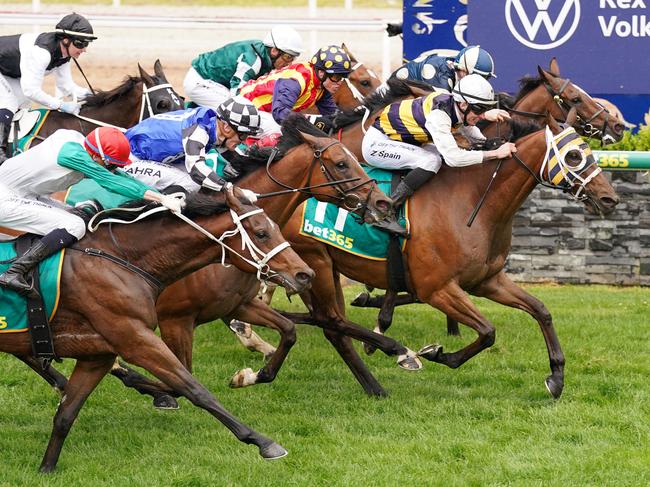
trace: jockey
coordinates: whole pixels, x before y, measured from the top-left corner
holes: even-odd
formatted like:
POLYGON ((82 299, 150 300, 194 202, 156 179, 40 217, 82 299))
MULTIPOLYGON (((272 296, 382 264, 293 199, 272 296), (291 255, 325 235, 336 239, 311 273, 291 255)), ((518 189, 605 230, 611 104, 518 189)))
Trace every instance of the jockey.
MULTIPOLYGON (((193 182, 189 182, 190 186, 198 185, 218 192, 231 185, 206 164, 206 152, 214 147, 219 153, 233 150, 246 138, 257 134, 260 127, 260 115, 254 105, 241 97, 234 97, 226 100, 215 110, 206 107, 163 113, 146 119, 128 130, 126 134, 130 144, 132 154, 140 160, 164 163, 184 162, 186 171, 193 182)), ((252 191, 241 189, 252 203, 256 201, 256 196, 252 191)), ((160 165, 160 173, 171 170, 178 171, 174 166, 160 165)), ((133 176, 140 177, 136 169, 139 163, 135 161, 133 176)), ((169 178, 161 176, 161 181, 169 178)))
MULTIPOLYGON (((493 90, 489 82, 480 75, 471 74, 458 81, 450 94, 442 92, 435 92, 423 97, 396 102, 386 107, 364 136, 362 147, 363 158, 370 165, 392 170, 411 169, 390 196, 398 207, 420 187, 437 173, 443 162, 452 167, 460 167, 480 163, 486 160, 506 158, 517 150, 513 143, 505 143, 495 150, 485 151, 459 149, 451 130, 456 130, 472 142, 486 140, 476 125, 480 120, 501 121, 511 118, 506 111, 493 108, 496 103, 493 90)), ((375 226, 381 227, 381 222, 375 226)))
POLYGON ((199 106, 205 106, 215 109, 228 98, 237 94, 241 86, 248 81, 256 79, 274 69, 280 69, 292 63, 303 51, 301 36, 291 27, 284 25, 277 25, 272 28, 264 40, 249 40, 231 43, 213 51, 201 54, 193 60, 184 81, 184 89, 187 97, 199 106))
POLYGON ((496 77, 494 73, 494 63, 491 55, 479 46, 468 46, 460 51, 454 59, 443 57, 425 52, 413 61, 408 62, 391 74, 390 76, 398 79, 419 81, 450 92, 456 82, 469 74, 478 74, 485 78, 496 77))
POLYGON ((85 177, 91 178, 108 190, 135 199, 143 199, 159 202, 174 212, 180 212, 182 203, 180 199, 160 194, 117 169, 130 164, 128 141, 120 131, 114 128, 101 127, 94 130, 86 137, 76 131, 63 129, 58 130, 40 144, 6 161, 0 168, 0 224, 10 228, 44 236, 23 255, 15 260, 9 269, 0 276, 0 285, 18 292, 30 292, 31 286, 23 275, 47 257, 79 240, 85 235, 86 225, 83 219, 61 208, 39 201, 39 197, 64 190, 85 177))
POLYGON ((63 97, 70 96, 74 98, 87 96, 89 91, 75 84, 72 78, 69 61, 73 58, 77 59, 86 49, 90 42, 96 39, 91 24, 81 15, 74 13, 62 17, 53 32, 19 34, 0 37, 0 165, 8 156, 6 152, 11 122, 16 111, 20 108, 29 108, 32 101, 51 109, 78 114, 81 105, 74 101, 62 101, 63 97), (43 77, 55 73, 57 93, 61 93, 61 98, 51 96, 42 90, 43 77))
POLYGON ((340 47, 333 45, 321 48, 309 62, 297 63, 245 84, 240 91, 240 95, 251 101, 260 111, 262 123, 262 137, 280 132, 280 125, 291 111, 302 111, 315 105, 321 114, 312 123, 322 130, 328 133, 332 127, 331 117, 336 113, 337 107, 332 96, 340 87, 351 71, 351 62, 347 53, 340 47))

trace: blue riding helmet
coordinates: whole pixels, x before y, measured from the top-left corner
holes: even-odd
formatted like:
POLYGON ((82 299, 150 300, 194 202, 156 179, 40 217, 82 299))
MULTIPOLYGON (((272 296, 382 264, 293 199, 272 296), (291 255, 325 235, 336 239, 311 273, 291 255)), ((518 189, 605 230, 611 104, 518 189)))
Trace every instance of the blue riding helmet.
POLYGON ((331 45, 319 49, 310 61, 313 66, 324 71, 329 74, 349 74, 351 71, 352 63, 347 53, 339 46, 331 45))
POLYGON ((460 51, 454 60, 454 67, 458 69, 462 69, 468 72, 468 74, 478 74, 488 79, 491 77, 496 77, 494 70, 494 62, 492 56, 485 50, 477 46, 468 46, 460 51))

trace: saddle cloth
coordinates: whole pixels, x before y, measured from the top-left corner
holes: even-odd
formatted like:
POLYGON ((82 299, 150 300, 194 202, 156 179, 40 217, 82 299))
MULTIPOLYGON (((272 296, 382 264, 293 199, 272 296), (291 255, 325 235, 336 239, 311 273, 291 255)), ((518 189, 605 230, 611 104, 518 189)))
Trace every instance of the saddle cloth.
MULTIPOLYGON (((370 225, 360 223, 360 219, 346 210, 329 203, 321 202, 311 197, 303 205, 302 221, 300 234, 314 239, 355 255, 372 260, 387 261, 389 239, 389 234, 370 225)), ((369 177, 375 179, 379 188, 386 194, 390 194, 392 172, 382 169, 367 166, 363 166, 369 177)), ((409 202, 402 206, 398 218, 399 223, 408 229, 408 220, 409 202)), ((406 239, 400 239, 402 251, 406 248, 406 239)))
MULTIPOLYGON (((41 293, 45 306, 45 311, 50 321, 54 318, 59 300, 60 292, 60 279, 65 250, 62 250, 41 262, 38 267, 41 287, 41 293)), ((24 332, 28 331, 27 305, 25 297, 11 290, 6 289, 0 286, 0 333, 24 332)), ((11 264, 7 261, 17 256, 14 245, 14 241, 0 243, 0 272, 7 270, 11 264)))

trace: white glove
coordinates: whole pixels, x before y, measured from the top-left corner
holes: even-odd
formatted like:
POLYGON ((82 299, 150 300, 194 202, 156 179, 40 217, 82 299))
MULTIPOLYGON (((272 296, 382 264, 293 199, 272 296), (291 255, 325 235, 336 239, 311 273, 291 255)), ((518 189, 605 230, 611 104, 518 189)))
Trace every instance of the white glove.
POLYGON ((63 112, 71 114, 78 115, 80 111, 81 107, 81 104, 71 101, 69 102, 65 101, 67 102, 62 102, 62 103, 59 109, 63 112))
POLYGON ((494 122, 497 121, 501 122, 507 120, 511 118, 508 112, 504 110, 498 109, 492 109, 487 111, 483 114, 483 118, 488 121, 494 122))
POLYGON ((160 203, 174 213, 181 213, 182 209, 184 206, 184 198, 178 198, 174 196, 168 195, 161 195, 160 203))
POLYGON ((256 193, 250 190, 243 188, 239 188, 239 189, 243 195, 250 203, 250 204, 254 204, 257 200, 257 196, 256 193))
POLYGON ((516 144, 507 142, 500 146, 496 151, 497 158, 502 159, 508 158, 512 156, 512 154, 517 152, 516 144))

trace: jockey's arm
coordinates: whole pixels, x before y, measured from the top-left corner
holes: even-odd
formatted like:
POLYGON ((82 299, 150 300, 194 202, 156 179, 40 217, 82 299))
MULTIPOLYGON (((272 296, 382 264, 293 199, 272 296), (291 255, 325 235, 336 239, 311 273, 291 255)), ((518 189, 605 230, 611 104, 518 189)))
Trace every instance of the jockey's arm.
POLYGON ((70 63, 66 63, 52 70, 55 76, 55 82, 58 96, 62 98, 69 96, 74 96, 75 99, 81 99, 90 94, 89 90, 78 85, 74 81, 72 77, 70 63))
POLYGON ((213 169, 206 164, 205 157, 205 151, 206 147, 209 142, 209 137, 207 131, 201 125, 195 124, 183 130, 183 146, 185 153, 185 163, 186 169, 192 180, 201 186, 216 191, 221 191, 227 182, 216 174, 213 169))
POLYGON ((255 78, 259 75, 262 65, 262 61, 258 55, 253 51, 251 52, 246 52, 241 54, 237 61, 236 69, 230 81, 230 92, 232 96, 237 95, 241 86, 250 80, 255 78))
POLYGON ((478 127, 473 125, 468 126, 461 126, 458 132, 462 135, 472 144, 477 143, 483 142, 487 139, 482 133, 478 127))
POLYGON ((321 99, 316 102, 316 106, 318 109, 320 114, 327 117, 332 117, 337 113, 338 108, 332 96, 329 92, 325 92, 321 99))
POLYGON ((41 48, 31 44, 27 49, 21 49, 21 58, 20 63, 21 77, 20 82, 22 91, 26 97, 35 102, 50 109, 56 109, 60 108, 62 101, 46 93, 42 88, 43 81, 46 71, 51 59, 50 53, 41 48))
POLYGON ((484 160, 484 155, 483 151, 464 150, 459 148, 451 132, 452 124, 450 117, 444 111, 436 109, 431 111, 427 116, 425 126, 428 131, 431 135, 433 144, 442 156, 446 164, 453 167, 461 167, 480 163, 484 160))
POLYGON ((280 79, 275 82, 272 103, 272 115, 275 121, 279 124, 292 112, 296 102, 300 96, 301 90, 299 82, 293 79, 280 79))

